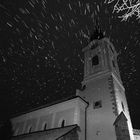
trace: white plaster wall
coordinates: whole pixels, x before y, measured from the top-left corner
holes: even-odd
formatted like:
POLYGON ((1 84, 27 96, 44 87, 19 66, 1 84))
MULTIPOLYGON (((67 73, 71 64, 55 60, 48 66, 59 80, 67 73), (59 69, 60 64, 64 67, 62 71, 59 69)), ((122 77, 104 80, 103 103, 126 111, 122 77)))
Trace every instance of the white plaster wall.
MULTIPOLYGON (((85 82, 85 83, 87 86, 87 87, 84 91, 79 93, 85 100, 89 102, 89 106, 87 112, 87 127, 88 125, 87 132, 87 140, 109 140, 116 140, 115 128, 114 128, 113 124, 116 118, 115 114, 113 112, 113 107, 112 103, 113 103, 109 88, 108 82, 108 78, 111 76, 110 73, 106 73, 97 77, 95 77, 90 80, 85 82), (102 101, 102 107, 97 109, 94 109, 93 106, 93 102, 100 100, 102 101)), ((84 85, 84 82, 83 83, 84 85)))
POLYGON ((134 135, 134 140, 140 140, 140 135, 134 135))
POLYGON ((119 81, 114 77, 113 76, 114 80, 114 84, 115 92, 117 103, 118 110, 119 114, 123 111, 125 115, 128 120, 127 122, 128 122, 129 131, 131 139, 132 140, 134 140, 133 129, 130 115, 127 102, 125 93, 125 89, 124 89, 119 81), (123 110, 121 102, 123 102, 124 106, 124 112, 123 110))
MULTIPOLYGON (((59 122, 63 119, 67 120, 66 121, 66 125, 78 124, 80 127, 80 109, 86 110, 85 109, 85 108, 87 105, 83 100, 78 97, 64 102, 63 102, 47 107, 42 108, 25 114, 21 115, 11 119, 12 124, 15 131, 17 131, 21 126, 16 124, 23 122, 24 122, 24 127, 22 132, 18 133, 18 135, 22 134, 28 130, 24 130, 27 128, 27 122, 32 122, 33 119, 37 119, 36 128, 34 131, 39 131, 41 127, 38 127, 40 120, 41 117, 46 115, 47 116, 52 115, 51 124, 51 128, 54 128, 59 127, 59 122)), ((84 120, 83 121, 82 119, 83 123, 85 123, 84 120)), ((42 124, 43 126, 43 121, 42 124)), ((48 121, 50 121, 49 119, 48 121)), ((82 129, 84 129, 83 127, 82 129)), ((16 133, 15 135, 17 135, 16 133)))

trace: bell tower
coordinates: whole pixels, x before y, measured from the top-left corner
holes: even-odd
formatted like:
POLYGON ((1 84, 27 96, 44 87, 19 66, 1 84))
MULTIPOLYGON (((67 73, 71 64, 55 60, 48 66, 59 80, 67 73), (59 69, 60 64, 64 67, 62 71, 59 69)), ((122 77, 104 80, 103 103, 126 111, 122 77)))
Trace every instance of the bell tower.
POLYGON ((106 73, 108 71, 112 72, 118 79, 122 84, 122 82, 120 76, 117 60, 117 54, 112 43, 107 38, 103 38, 100 40, 94 40, 90 42, 88 46, 83 49, 85 59, 84 72, 84 81, 88 81, 88 80, 92 79, 92 77, 99 75, 102 73, 106 73))
POLYGON ((88 102, 89 102, 89 107, 87 108, 86 121, 86 128, 87 132, 86 137, 87 140, 125 140, 123 139, 130 140, 134 140, 133 136, 133 132, 131 120, 129 112, 126 98, 125 94, 125 90, 123 86, 119 71, 117 60, 117 53, 113 45, 109 40, 108 38, 103 37, 103 36, 100 32, 96 31, 96 36, 94 33, 94 35, 91 39, 90 43, 83 49, 84 55, 84 78, 82 83, 83 89, 77 91, 77 95, 81 96, 84 99, 88 102), (124 129, 117 129, 118 126, 121 127, 123 126, 117 124, 125 124, 124 129), (120 133, 117 131, 121 130, 125 133, 121 133, 122 137, 118 136, 120 133), (124 119, 120 119, 120 121, 119 120, 119 118, 126 118, 124 119), (121 121, 126 121, 123 123, 118 123, 121 122, 123 122, 121 121), (126 116, 124 117, 119 117, 121 116, 126 116))

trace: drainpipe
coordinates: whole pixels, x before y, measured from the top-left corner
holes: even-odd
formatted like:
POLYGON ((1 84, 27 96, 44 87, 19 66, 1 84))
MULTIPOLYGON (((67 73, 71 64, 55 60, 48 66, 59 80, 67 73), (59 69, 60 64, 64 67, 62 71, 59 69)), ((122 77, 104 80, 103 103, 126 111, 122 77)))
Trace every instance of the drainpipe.
POLYGON ((87 105, 85 109, 85 140, 87 140, 87 109, 89 106, 89 102, 87 102, 87 105))

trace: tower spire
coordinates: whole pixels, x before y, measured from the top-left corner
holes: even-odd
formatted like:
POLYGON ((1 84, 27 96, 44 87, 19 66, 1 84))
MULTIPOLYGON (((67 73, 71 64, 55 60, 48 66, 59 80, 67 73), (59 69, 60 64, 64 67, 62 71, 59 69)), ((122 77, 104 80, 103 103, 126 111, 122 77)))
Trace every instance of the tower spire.
POLYGON ((99 25, 99 23, 96 19, 94 23, 95 23, 95 25, 93 31, 92 35, 91 33, 90 41, 96 40, 96 39, 100 40, 100 39, 104 38, 104 35, 99 25))

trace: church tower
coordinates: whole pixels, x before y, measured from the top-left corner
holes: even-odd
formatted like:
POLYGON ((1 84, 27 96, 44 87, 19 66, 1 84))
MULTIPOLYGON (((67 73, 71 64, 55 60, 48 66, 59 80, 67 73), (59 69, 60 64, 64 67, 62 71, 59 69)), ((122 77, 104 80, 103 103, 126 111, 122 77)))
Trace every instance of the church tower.
POLYGON ((117 54, 113 45, 109 40, 108 38, 104 38, 103 36, 97 36, 99 37, 94 37, 88 45, 88 46, 83 49, 84 55, 84 78, 82 84, 83 88, 82 89, 77 91, 77 95, 81 96, 84 99, 89 102, 89 107, 87 108, 86 123, 86 140, 134 140, 133 135, 133 131, 129 112, 125 94, 125 90, 122 83, 117 62, 117 54))

